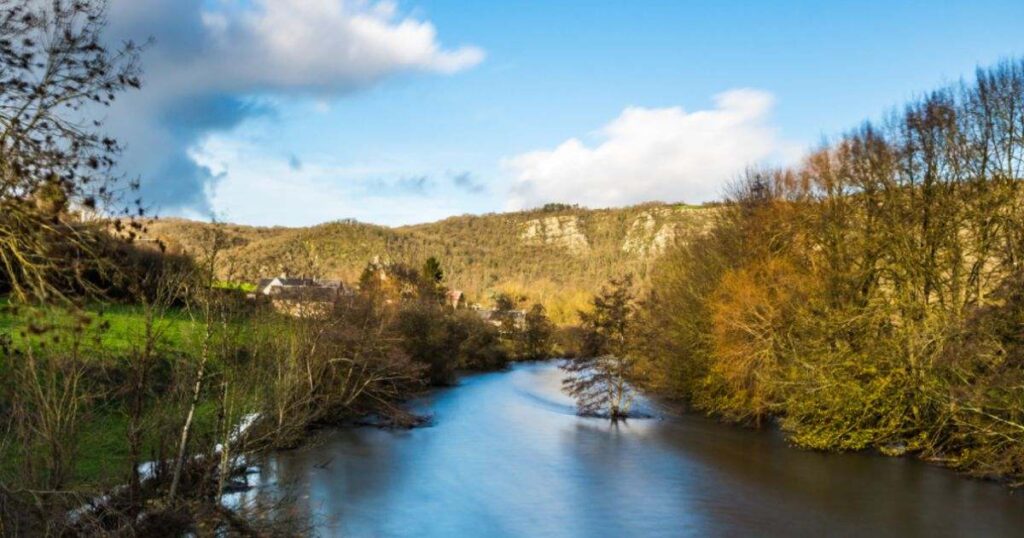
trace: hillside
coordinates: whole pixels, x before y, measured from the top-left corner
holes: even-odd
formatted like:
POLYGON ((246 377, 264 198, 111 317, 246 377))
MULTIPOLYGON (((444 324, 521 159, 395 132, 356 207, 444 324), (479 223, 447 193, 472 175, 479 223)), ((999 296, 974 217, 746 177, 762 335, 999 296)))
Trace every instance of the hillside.
MULTIPOLYGON (((224 225, 230 243, 219 268, 223 277, 250 281, 279 273, 304 274, 354 281, 373 257, 417 265, 431 255, 442 261, 449 287, 465 290, 471 302, 488 303, 494 292, 508 291, 545 304, 556 321, 568 322, 575 318, 575 311, 607 278, 631 272, 643 280, 652 261, 669 246, 709 227, 714 208, 653 203, 624 208, 591 210, 559 204, 522 212, 453 217, 438 222, 393 228, 342 220, 306 228, 262 227, 224 225)), ((207 223, 164 218, 148 224, 149 238, 163 240, 171 250, 196 251, 207 223)))

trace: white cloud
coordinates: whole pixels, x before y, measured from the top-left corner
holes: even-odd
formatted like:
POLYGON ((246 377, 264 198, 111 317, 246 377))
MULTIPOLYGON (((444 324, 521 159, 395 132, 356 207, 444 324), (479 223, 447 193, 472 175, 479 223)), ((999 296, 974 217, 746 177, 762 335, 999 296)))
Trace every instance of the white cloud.
POLYGON ((715 95, 713 109, 688 112, 679 107, 663 108, 629 107, 597 133, 603 141, 592 147, 574 137, 549 150, 534 151, 503 160, 502 166, 513 174, 509 205, 513 208, 529 207, 549 202, 572 202, 594 207, 621 205, 654 200, 700 202, 719 198, 725 185, 749 165, 787 160, 793 156, 793 146, 782 141, 767 121, 775 100, 769 93, 750 89, 737 89, 715 95))
POLYGON ((144 202, 160 211, 188 208, 200 212, 211 210, 208 195, 218 177, 195 159, 191 153, 213 134, 230 132, 252 118, 272 112, 274 102, 296 97, 312 97, 319 114, 328 111, 331 101, 398 75, 413 72, 449 74, 471 67, 483 60, 484 52, 473 46, 443 47, 432 22, 400 14, 392 1, 365 0, 111 0, 108 42, 114 46, 127 39, 154 39, 141 58, 145 69, 143 90, 126 95, 106 114, 110 133, 127 145, 121 169, 129 177, 141 176, 144 202))
POLYGON ((255 0, 250 6, 239 12, 221 10, 204 12, 203 23, 213 43, 213 53, 200 65, 199 75, 216 74, 224 84, 275 89, 300 88, 330 92, 370 84, 393 73, 404 71, 419 71, 449 74, 474 66, 483 60, 483 50, 470 46, 444 50, 438 41, 436 28, 430 22, 400 17, 392 2, 372 2, 356 0, 255 0))

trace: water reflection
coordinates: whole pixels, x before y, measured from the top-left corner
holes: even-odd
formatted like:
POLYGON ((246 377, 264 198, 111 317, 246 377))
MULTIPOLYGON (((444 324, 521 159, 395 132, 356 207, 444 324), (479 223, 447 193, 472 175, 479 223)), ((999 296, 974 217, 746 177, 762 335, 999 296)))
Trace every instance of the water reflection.
POLYGON ((766 535, 1019 536, 1024 530, 1024 498, 996 485, 961 478, 948 471, 911 461, 860 455, 832 455, 789 449, 778 434, 740 430, 698 417, 665 417, 616 423, 574 416, 572 402, 560 393, 560 373, 551 363, 518 366, 511 372, 468 376, 458 388, 441 391, 417 405, 435 415, 433 427, 397 432, 367 428, 327 432, 305 448, 278 454, 260 472, 261 487, 246 496, 254 501, 271 502, 290 490, 298 497, 298 515, 318 524, 322 534, 353 536, 607 536, 766 535))

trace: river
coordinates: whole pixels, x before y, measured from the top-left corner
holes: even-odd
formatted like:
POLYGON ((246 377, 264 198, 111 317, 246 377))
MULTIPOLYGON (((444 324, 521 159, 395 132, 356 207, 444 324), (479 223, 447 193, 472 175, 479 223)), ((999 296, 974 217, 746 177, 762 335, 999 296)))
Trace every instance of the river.
POLYGON ((777 432, 752 431, 724 425, 699 416, 675 416, 649 408, 657 418, 615 423, 575 416, 572 402, 560 392, 560 372, 553 363, 519 364, 509 371, 465 376, 457 387, 438 391, 416 404, 420 411, 433 413, 433 426, 405 431, 390 431, 367 427, 324 431, 306 446, 272 456, 250 480, 260 485, 235 500, 266 503, 289 492, 299 517, 315 525, 321 535, 392 537, 491 537, 828 536, 1024 536, 1024 491, 1015 493, 1001 485, 964 478, 950 471, 916 461, 865 454, 826 454, 791 449, 777 432))

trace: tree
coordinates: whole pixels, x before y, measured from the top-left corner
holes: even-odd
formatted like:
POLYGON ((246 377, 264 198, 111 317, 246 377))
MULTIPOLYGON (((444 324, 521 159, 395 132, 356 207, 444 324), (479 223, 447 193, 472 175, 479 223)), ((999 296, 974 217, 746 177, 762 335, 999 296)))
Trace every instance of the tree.
POLYGON ((397 331, 401 336, 401 346, 413 361, 427 366, 430 382, 435 385, 448 385, 454 382, 458 347, 445 317, 445 311, 438 305, 428 302, 413 301, 403 305, 398 313, 395 323, 397 331))
POLYGON ((756 423, 775 415, 792 444, 819 450, 856 450, 873 447, 887 453, 918 453, 985 476, 1024 477, 1024 404, 1021 323, 1024 264, 1024 197, 1024 62, 1017 60, 979 71, 975 83, 965 82, 929 93, 878 124, 867 123, 817 151, 796 168, 745 174, 707 234, 671 248, 651 272, 651 292, 644 300, 641 377, 647 387, 726 419, 756 423))
POLYGON ((494 305, 493 319, 497 321, 502 338, 509 342, 515 342, 521 329, 520 323, 519 312, 516 307, 525 298, 517 298, 508 293, 498 293, 494 299, 495 307, 494 305))
MULTIPOLYGON (((13 427, 13 433, 25 455, 20 471, 29 487, 50 492, 62 492, 71 479, 79 447, 78 440, 89 404, 97 395, 90 389, 83 349, 85 343, 84 328, 91 321, 77 318, 71 322, 69 327, 49 327, 45 330, 36 330, 28 337, 33 339, 11 350, 8 365, 11 387, 6 404, 11 407, 6 412, 13 427), (63 338, 70 339, 70 345, 63 350, 54 345, 63 338)), ((51 508, 52 497, 44 496, 38 507, 43 513, 51 508)), ((41 514, 48 518, 53 514, 41 514)))
POLYGON ((491 370, 503 368, 507 364, 509 357, 502 340, 498 329, 478 316, 476 312, 465 310, 450 312, 445 313, 452 318, 450 326, 459 333, 458 337, 461 341, 458 351, 460 368, 491 370))
MULTIPOLYGON (((211 360, 216 352, 214 338, 218 320, 223 319, 224 313, 223 295, 216 287, 216 270, 218 258, 225 246, 226 237, 221 227, 210 228, 204 251, 201 255, 199 272, 190 279, 191 289, 186 286, 182 288, 196 304, 202 328, 200 338, 195 377, 179 439, 168 495, 169 500, 175 501, 188 454, 188 448, 193 432, 194 421, 206 381, 211 360)), ((192 312, 190 304, 190 313, 195 323, 196 315, 192 312)))
MULTIPOLYGON (((69 215, 69 211, 112 211, 119 190, 113 169, 121 149, 118 142, 100 133, 102 122, 94 118, 96 108, 109 106, 122 91, 140 87, 138 58, 139 48, 130 42, 113 51, 103 46, 101 37, 105 24, 105 0, 55 0, 49 3, 32 0, 0 0, 0 282, 21 299, 61 296, 68 284, 85 285, 88 272, 105 267, 104 257, 99 251, 101 234, 69 215)), ((140 224, 129 220, 129 230, 118 220, 112 228, 133 235, 140 224)))
POLYGON ((132 502, 141 502, 142 478, 139 468, 141 463, 144 437, 144 417, 147 410, 147 402, 152 394, 152 376, 170 326, 167 317, 174 305, 182 299, 182 294, 190 279, 196 276, 190 260, 172 260, 164 263, 160 268, 147 271, 131 271, 126 286, 141 308, 141 331, 134 335, 131 348, 126 360, 127 384, 127 437, 129 453, 129 492, 132 502))
POLYGON ((774 387, 780 381, 780 360, 786 356, 786 329, 792 325, 797 308, 807 299, 800 292, 812 287, 792 265, 783 260, 771 257, 750 264, 746 268, 725 272, 713 296, 710 307, 711 335, 710 341, 714 347, 715 362, 710 369, 709 378, 728 387, 732 397, 720 405, 718 412, 738 420, 750 419, 759 426, 777 402, 774 387))
POLYGON ((440 263, 435 257, 431 256, 424 263, 422 270, 422 275, 426 281, 439 285, 443 282, 444 274, 440 263))
POLYGON ((630 336, 636 312, 632 275, 619 279, 613 279, 592 300, 592 312, 580 312, 581 324, 584 330, 584 339, 581 357, 565 361, 560 367, 569 375, 563 380, 563 389, 576 400, 579 413, 583 415, 606 415, 613 420, 628 417, 635 396, 630 381, 635 372, 636 361, 631 351, 630 336))
POLYGON ((445 276, 438 259, 431 255, 424 263, 421 269, 422 286, 424 287, 424 291, 439 302, 443 302, 447 294, 447 290, 443 283, 444 277, 445 276))
POLYGON ((530 310, 526 313, 524 327, 519 339, 519 354, 522 358, 534 360, 548 358, 551 353, 552 344, 551 339, 554 327, 547 315, 544 306, 538 303, 533 305, 530 310))

